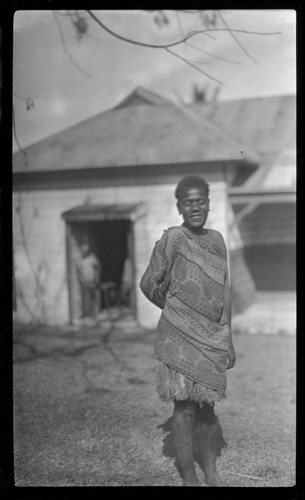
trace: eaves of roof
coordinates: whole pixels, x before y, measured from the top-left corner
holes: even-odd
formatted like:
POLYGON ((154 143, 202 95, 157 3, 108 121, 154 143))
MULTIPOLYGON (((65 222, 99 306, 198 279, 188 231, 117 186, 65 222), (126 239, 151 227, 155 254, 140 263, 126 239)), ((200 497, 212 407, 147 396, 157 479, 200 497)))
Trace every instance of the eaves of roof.
POLYGON ((255 191, 236 188, 232 188, 228 190, 228 195, 230 200, 233 205, 246 205, 250 203, 260 204, 265 203, 296 203, 296 191, 292 190, 279 190, 265 191, 259 190, 255 191))

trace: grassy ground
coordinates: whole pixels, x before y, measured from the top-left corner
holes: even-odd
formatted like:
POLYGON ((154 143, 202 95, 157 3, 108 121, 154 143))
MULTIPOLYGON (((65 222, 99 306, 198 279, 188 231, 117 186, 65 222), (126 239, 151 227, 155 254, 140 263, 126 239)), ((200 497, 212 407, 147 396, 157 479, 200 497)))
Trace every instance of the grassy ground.
MULTIPOLYGON (((19 327, 14 330, 14 376, 15 482, 21 486, 179 486, 182 482, 175 463, 175 455, 170 426, 172 407, 159 401, 154 390, 153 332, 112 330, 106 341, 104 330, 91 328, 76 330, 44 328, 28 331, 19 327)), ((228 445, 218 462, 218 469, 224 479, 233 486, 293 486, 295 481, 295 336, 235 335, 237 358, 236 367, 228 372, 227 401, 215 405, 228 445)), ((204 485, 204 477, 198 465, 198 474, 204 485)))

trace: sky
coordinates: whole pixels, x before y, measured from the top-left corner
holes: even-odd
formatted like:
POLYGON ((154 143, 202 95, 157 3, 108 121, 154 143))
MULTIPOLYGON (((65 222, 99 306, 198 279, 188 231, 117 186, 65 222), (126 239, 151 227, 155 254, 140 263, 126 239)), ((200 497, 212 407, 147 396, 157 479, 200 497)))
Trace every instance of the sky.
MULTIPOLYGON (((198 33, 187 40, 190 45, 181 44, 170 49, 181 57, 186 57, 197 65, 205 74, 198 71, 177 57, 162 49, 137 46, 118 39, 100 27, 82 10, 88 22, 88 34, 78 40, 70 18, 65 11, 16 11, 14 19, 13 79, 13 96, 16 133, 20 146, 25 147, 115 106, 137 87, 141 86, 176 102, 191 103, 193 94, 193 86, 206 89, 208 97, 219 87, 218 100, 226 100, 296 93, 296 15, 294 10, 258 10, 223 10, 220 14, 230 29, 240 30, 233 35, 226 30, 198 33)), ((160 27, 155 20, 158 12, 136 10, 120 11, 101 11, 92 11, 105 25, 119 35, 148 44, 162 44, 177 41, 190 32, 204 28, 198 11, 163 11, 169 23, 160 27)), ((18 148, 14 138, 13 149, 18 148)), ((218 28, 225 26, 219 22, 218 28)))

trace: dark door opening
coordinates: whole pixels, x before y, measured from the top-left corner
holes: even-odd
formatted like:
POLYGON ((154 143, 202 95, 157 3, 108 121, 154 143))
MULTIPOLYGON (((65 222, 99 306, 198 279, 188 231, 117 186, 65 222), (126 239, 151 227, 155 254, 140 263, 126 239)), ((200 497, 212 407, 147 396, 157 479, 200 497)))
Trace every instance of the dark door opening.
POLYGON ((126 309, 135 319, 137 315, 136 306, 135 273, 134 226, 137 220, 146 213, 142 203, 134 204, 99 205, 87 204, 73 208, 63 213, 62 217, 66 223, 66 247, 69 311, 70 323, 83 317, 83 289, 78 276, 85 274, 79 272, 79 262, 82 254, 81 250, 82 244, 87 244, 98 259, 101 266, 101 270, 97 279, 99 294, 99 312, 103 313, 105 309, 109 312, 112 307, 120 310, 117 317, 121 317, 126 309))
MULTIPOLYGON (((132 258, 129 246, 131 227, 131 222, 128 220, 115 220, 111 221, 93 221, 87 223, 87 228, 88 242, 96 255, 101 265, 100 281, 101 285, 101 309, 113 306, 122 306, 131 308, 131 293, 123 293, 123 277, 124 265, 127 259, 131 260, 132 258)), ((131 288, 134 283, 129 283, 131 288)))
POLYGON ((114 308, 119 308, 121 312, 130 313, 135 317, 134 271, 133 230, 133 222, 129 219, 117 219, 113 220, 81 221, 67 223, 67 251, 70 315, 71 321, 84 317, 84 308, 81 287, 78 277, 77 264, 81 255, 81 246, 86 243, 97 258, 102 268, 99 275, 98 308, 98 313, 114 308))

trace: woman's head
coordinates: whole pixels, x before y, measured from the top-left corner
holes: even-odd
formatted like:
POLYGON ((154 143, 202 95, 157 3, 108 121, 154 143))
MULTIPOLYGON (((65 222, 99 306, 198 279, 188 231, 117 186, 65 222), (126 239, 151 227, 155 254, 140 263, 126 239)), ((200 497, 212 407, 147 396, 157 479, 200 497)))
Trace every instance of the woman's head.
POLYGON ((194 188, 201 189, 208 198, 209 194, 209 186, 208 184, 202 177, 198 176, 184 176, 179 182, 176 187, 175 194, 176 199, 177 197, 178 203, 180 199, 181 200, 184 195, 186 190, 190 188, 194 188))
POLYGON ((198 232, 201 231, 207 219, 209 208, 209 186, 203 178, 196 176, 188 176, 181 179, 176 188, 175 195, 177 199, 177 207, 179 212, 183 217, 185 226, 194 232, 198 232))

